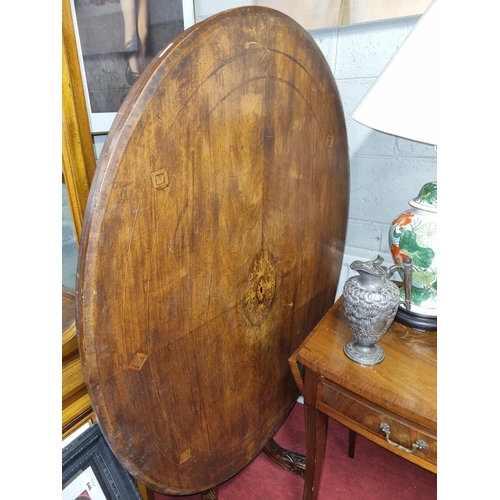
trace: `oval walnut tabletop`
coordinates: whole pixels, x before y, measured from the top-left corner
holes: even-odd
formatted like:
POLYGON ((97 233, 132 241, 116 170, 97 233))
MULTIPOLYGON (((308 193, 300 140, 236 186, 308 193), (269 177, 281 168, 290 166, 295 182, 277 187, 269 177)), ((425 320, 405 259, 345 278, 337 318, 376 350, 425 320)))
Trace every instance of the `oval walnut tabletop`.
POLYGON ((165 494, 190 494, 212 488, 234 475, 258 455, 283 423, 299 394, 287 360, 333 303, 344 249, 349 190, 349 168, 345 122, 337 88, 326 60, 309 34, 288 16, 269 8, 241 7, 218 14, 182 33, 151 62, 129 93, 117 115, 102 152, 87 205, 80 250, 77 283, 77 330, 87 385, 100 426, 115 455, 132 475, 151 489, 165 494))

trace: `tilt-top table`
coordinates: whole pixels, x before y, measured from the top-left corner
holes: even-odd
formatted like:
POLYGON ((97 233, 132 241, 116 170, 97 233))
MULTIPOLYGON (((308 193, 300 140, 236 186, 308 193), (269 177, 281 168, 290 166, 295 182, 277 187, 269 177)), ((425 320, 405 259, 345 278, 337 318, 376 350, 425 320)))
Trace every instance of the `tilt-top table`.
POLYGON ((163 494, 184 495, 200 492, 215 498, 217 486, 243 469, 268 445, 287 417, 299 394, 287 360, 333 304, 343 257, 348 212, 349 174, 347 135, 341 101, 330 67, 311 35, 290 18, 274 9, 243 7, 222 12, 186 30, 154 58, 130 90, 113 123, 100 156, 87 205, 80 246, 76 292, 76 324, 86 384, 96 418, 113 453, 129 473, 150 490, 163 494))

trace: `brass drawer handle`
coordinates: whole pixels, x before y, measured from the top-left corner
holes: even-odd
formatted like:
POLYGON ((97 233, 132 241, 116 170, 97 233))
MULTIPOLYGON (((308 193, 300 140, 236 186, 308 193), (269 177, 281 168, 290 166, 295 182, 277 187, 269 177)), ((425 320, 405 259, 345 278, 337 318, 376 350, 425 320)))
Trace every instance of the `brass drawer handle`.
POLYGON ((428 446, 426 442, 422 440, 418 440, 412 444, 412 449, 409 449, 392 441, 389 439, 390 433, 390 426, 386 423, 381 423, 380 428, 385 435, 386 436, 386 440, 390 445, 394 446, 400 450, 404 451, 411 454, 419 450, 425 450, 428 446))

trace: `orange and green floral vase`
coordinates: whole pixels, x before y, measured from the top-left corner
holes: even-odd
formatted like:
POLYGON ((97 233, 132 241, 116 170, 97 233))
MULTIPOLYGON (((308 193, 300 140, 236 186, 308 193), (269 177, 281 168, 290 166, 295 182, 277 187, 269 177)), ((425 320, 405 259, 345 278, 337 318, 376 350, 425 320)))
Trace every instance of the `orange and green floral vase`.
POLYGON ((400 309, 407 323, 416 329, 425 331, 437 329, 437 182, 429 182, 422 187, 417 197, 409 201, 410 208, 395 219, 389 232, 389 243, 394 262, 401 265, 405 256, 411 257, 413 264, 411 311, 405 311, 402 305, 400 309))

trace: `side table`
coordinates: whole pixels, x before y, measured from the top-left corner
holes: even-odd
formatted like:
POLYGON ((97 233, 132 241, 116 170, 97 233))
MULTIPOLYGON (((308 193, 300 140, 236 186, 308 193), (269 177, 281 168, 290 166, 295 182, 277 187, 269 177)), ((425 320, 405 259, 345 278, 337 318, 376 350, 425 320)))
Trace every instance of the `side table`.
POLYGON ((357 433, 402 457, 432 472, 437 473, 437 400, 436 371, 437 357, 436 332, 419 333, 395 321, 379 343, 385 352, 384 362, 374 366, 363 366, 352 361, 342 352, 345 344, 351 337, 342 308, 341 296, 289 359, 290 366, 296 382, 304 397, 306 429, 306 462, 304 500, 316 500, 325 451, 328 416, 350 429, 350 456, 353 455, 353 436, 357 433))

